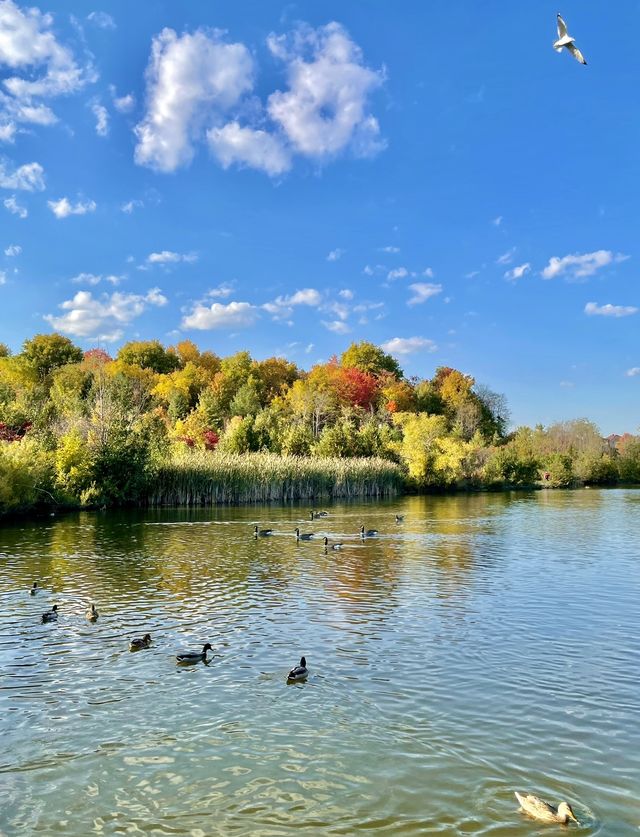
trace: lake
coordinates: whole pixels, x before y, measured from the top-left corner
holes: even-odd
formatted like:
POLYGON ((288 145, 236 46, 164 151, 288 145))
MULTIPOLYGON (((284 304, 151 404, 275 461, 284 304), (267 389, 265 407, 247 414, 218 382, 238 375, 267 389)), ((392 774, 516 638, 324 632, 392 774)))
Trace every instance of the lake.
POLYGON ((551 802, 570 800, 581 824, 570 832, 624 837, 640 830, 640 490, 586 490, 400 498, 394 501, 324 505, 330 516, 310 522, 308 506, 82 513, 3 525, 0 541, 0 835, 290 835, 301 832, 316 835, 528 835, 568 833, 561 826, 539 826, 519 813, 513 790, 536 793, 551 802), (214 649, 208 665, 176 666, 175 652, 198 649, 208 640, 214 649), (294 527, 345 543, 342 551, 324 550, 320 539, 296 543, 294 527), (309 670, 307 683, 287 684, 286 673, 305 654, 309 670), (153 639, 150 649, 131 654, 128 641, 149 631, 153 639), (54 604, 60 609, 58 623, 42 624, 40 616, 54 604), (253 525, 274 527, 273 537, 252 538, 253 525), (101 616, 92 625, 84 615, 93 600, 101 616), (360 539, 359 525, 380 530, 376 538, 360 539), (35 597, 28 594, 34 580, 43 588, 35 597))

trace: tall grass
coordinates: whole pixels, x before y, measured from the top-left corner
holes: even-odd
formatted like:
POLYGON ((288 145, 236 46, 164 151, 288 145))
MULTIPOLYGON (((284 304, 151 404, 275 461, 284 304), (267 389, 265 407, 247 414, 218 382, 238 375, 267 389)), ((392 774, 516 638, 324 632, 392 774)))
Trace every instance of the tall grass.
POLYGON ((339 458, 314 459, 265 453, 235 454, 190 450, 174 455, 172 460, 161 468, 149 491, 147 502, 153 506, 177 505, 198 506, 276 501, 313 500, 324 498, 377 497, 394 495, 399 491, 402 481, 402 470, 394 463, 378 458, 343 459, 339 458))

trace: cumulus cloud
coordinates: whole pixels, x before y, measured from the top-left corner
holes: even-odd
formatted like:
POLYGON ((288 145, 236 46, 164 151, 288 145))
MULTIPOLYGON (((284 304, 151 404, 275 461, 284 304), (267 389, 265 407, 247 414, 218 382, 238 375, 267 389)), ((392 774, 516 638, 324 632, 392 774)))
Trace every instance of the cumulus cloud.
POLYGON ((135 96, 131 93, 119 97, 116 95, 114 90, 112 90, 113 104, 116 110, 121 113, 125 114, 130 112, 134 109, 136 102, 135 96))
POLYGON ((5 92, 0 93, 0 114, 6 119, 35 124, 50 124, 56 121, 56 117, 47 105, 36 100, 75 92, 96 77, 90 65, 83 68, 77 64, 71 51, 59 43, 51 30, 53 18, 34 7, 22 9, 12 0, 1 0, 0 5, 0 64, 15 74, 3 79, 2 85, 5 92))
POLYGON ((22 247, 19 245, 10 245, 4 250, 4 254, 9 257, 14 257, 19 255, 22 251, 22 247))
POLYGON ((17 215, 21 219, 25 219, 28 215, 28 210, 24 207, 17 203, 15 196, 11 196, 3 201, 4 207, 11 213, 17 215))
POLYGON ((96 203, 92 200, 86 201, 78 201, 73 205, 66 196, 57 201, 50 200, 47 202, 50 209, 58 219, 62 219, 72 215, 83 215, 94 212, 97 207, 96 203))
POLYGON ((182 254, 172 251, 164 250, 160 252, 152 252, 147 258, 147 262, 151 264, 173 264, 181 262, 190 263, 196 262, 198 258, 197 254, 191 253, 182 254))
POLYGON ((44 169, 39 163, 35 162, 22 165, 12 171, 8 170, 6 164, 0 160, 0 188, 27 191, 41 191, 45 189, 44 174, 44 169))
POLYGON ((98 136, 105 137, 109 134, 109 115, 107 109, 103 105, 98 102, 93 102, 91 105, 91 109, 96 121, 96 132, 98 136))
POLYGON ((138 164, 169 173, 189 163, 193 156, 195 142, 201 139, 207 125, 219 120, 253 86, 253 61, 248 49, 242 43, 225 43, 222 32, 202 29, 179 36, 173 29, 165 28, 153 39, 150 61, 146 72, 147 92, 146 114, 135 130, 138 141, 135 151, 135 159, 138 164))
POLYGON ((282 174, 291 167, 290 153, 278 137, 264 130, 241 126, 237 121, 232 121, 219 128, 212 128, 207 133, 209 148, 225 170, 235 163, 263 171, 272 176, 282 174))
POLYGON ((558 276, 566 274, 570 277, 579 279, 591 276, 604 267, 626 260, 628 256, 620 253, 616 254, 608 250, 600 250, 589 253, 568 255, 563 257, 552 257, 542 272, 543 279, 552 279, 558 276))
POLYGON ((326 260, 332 262, 338 261, 344 254, 345 250, 341 248, 336 248, 328 253, 326 260))
POLYGON ((408 286, 413 292, 413 296, 408 300, 407 305, 413 305, 422 304, 432 297, 441 293, 442 291, 442 285, 433 283, 415 283, 408 286))
POLYGON ((320 292, 313 288, 305 288, 287 296, 279 296, 271 302, 263 304, 262 308, 272 315, 276 320, 287 319, 293 314, 293 308, 300 305, 313 306, 319 306, 322 300, 322 296, 320 292))
POLYGON ((110 342, 120 339, 123 335, 124 327, 140 316, 149 306, 163 306, 167 304, 167 299, 158 288, 153 288, 145 295, 116 292, 110 295, 104 294, 99 298, 94 298, 90 291, 78 291, 73 298, 64 302, 59 306, 65 313, 59 316, 53 315, 45 315, 44 319, 51 324, 54 329, 63 333, 82 338, 92 338, 110 342))
POLYGON ((640 376, 640 367, 633 367, 629 369, 628 369, 625 374, 628 377, 633 377, 640 376))
POLYGON ((383 74, 364 66, 361 50, 340 24, 334 22, 315 30, 301 26, 290 37, 270 35, 267 43, 272 53, 286 63, 289 88, 286 92, 276 91, 269 98, 267 107, 269 115, 283 130, 289 141, 298 153, 320 159, 333 156, 349 147, 358 156, 369 156, 384 148, 385 143, 380 138, 378 121, 367 111, 368 97, 384 80, 383 74))
POLYGON ((251 326, 256 320, 258 316, 256 307, 247 302, 233 301, 225 305, 221 303, 213 303, 209 306, 199 303, 195 304, 190 313, 182 318, 181 328, 202 330, 225 329, 251 326))
POLYGON ((405 278, 411 274, 406 267, 400 267, 395 269, 390 270, 387 275, 387 279, 390 281, 396 281, 394 280, 405 278))
POLYGON ((421 351, 433 352, 437 350, 437 346, 432 340, 421 337, 413 337, 405 338, 395 337, 382 344, 381 348, 386 352, 396 355, 406 355, 421 351))
POLYGON ((87 16, 87 20, 98 27, 107 30, 116 30, 116 23, 111 15, 103 11, 93 11, 87 16))
POLYGON ((639 308, 631 306, 623 306, 607 304, 601 306, 594 302, 590 302, 586 304, 584 311, 588 316, 605 316, 618 318, 632 315, 638 312, 639 308))
POLYGON ((530 263, 524 263, 524 264, 517 266, 512 269, 505 272, 504 276, 507 280, 512 281, 516 281, 524 276, 531 271, 531 267, 530 263))

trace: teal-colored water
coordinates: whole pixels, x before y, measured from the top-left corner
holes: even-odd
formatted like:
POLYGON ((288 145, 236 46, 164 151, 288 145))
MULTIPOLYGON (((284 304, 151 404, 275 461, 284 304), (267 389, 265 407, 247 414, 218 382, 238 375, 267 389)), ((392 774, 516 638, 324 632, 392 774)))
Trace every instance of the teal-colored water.
POLYGON ((513 790, 535 792, 551 801, 570 800, 582 824, 571 832, 625 837, 640 832, 640 491, 588 491, 412 498, 385 503, 328 506, 329 517, 310 522, 307 508, 229 508, 138 513, 89 513, 5 526, 0 531, 0 835, 288 835, 300 832, 316 835, 527 835, 566 833, 562 826, 540 826, 518 812, 513 790), (215 651, 209 665, 176 666, 175 652, 199 648, 209 640, 215 651), (325 551, 319 540, 295 543, 294 527, 345 542, 342 552, 325 551), (286 685, 286 673, 305 653, 311 674, 305 684, 286 685), (154 639, 151 649, 130 654, 128 640, 149 631, 154 639), (274 537, 253 539, 253 524, 274 526, 274 537), (59 622, 42 625, 40 615, 57 603, 59 622), (356 535, 361 524, 380 531, 379 537, 363 541, 356 535), (84 617, 90 600, 101 614, 94 625, 84 617), (27 593, 34 580, 43 588, 35 597, 27 593))

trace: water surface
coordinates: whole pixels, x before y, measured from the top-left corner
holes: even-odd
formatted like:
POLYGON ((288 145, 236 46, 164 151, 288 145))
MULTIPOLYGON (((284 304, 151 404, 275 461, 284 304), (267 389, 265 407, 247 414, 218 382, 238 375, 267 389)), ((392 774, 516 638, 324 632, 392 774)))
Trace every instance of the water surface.
POLYGON ((513 790, 535 792, 551 801, 570 800, 582 824, 574 833, 626 836, 640 831, 640 571, 640 491, 585 491, 413 498, 381 503, 331 505, 328 517, 310 522, 307 506, 83 514, 4 526, 0 532, 0 835, 290 835, 301 831, 316 835, 528 835, 566 833, 561 826, 539 826, 518 813, 513 790), (210 665, 176 667, 175 652, 200 648, 208 640, 215 649, 210 665), (320 540, 296 543, 294 527, 344 542, 343 551, 325 551, 320 540), (306 684, 286 685, 286 672, 305 653, 311 674, 306 684), (128 640, 149 631, 154 639, 151 649, 130 654, 128 640), (39 616, 57 602, 60 612, 58 624, 42 625, 39 616), (361 524, 380 530, 380 536, 362 541, 356 534, 361 524), (254 524, 275 528, 273 537, 253 539, 254 524), (84 618, 90 600, 101 614, 95 625, 84 618), (43 588, 34 598, 27 593, 34 580, 43 588))

